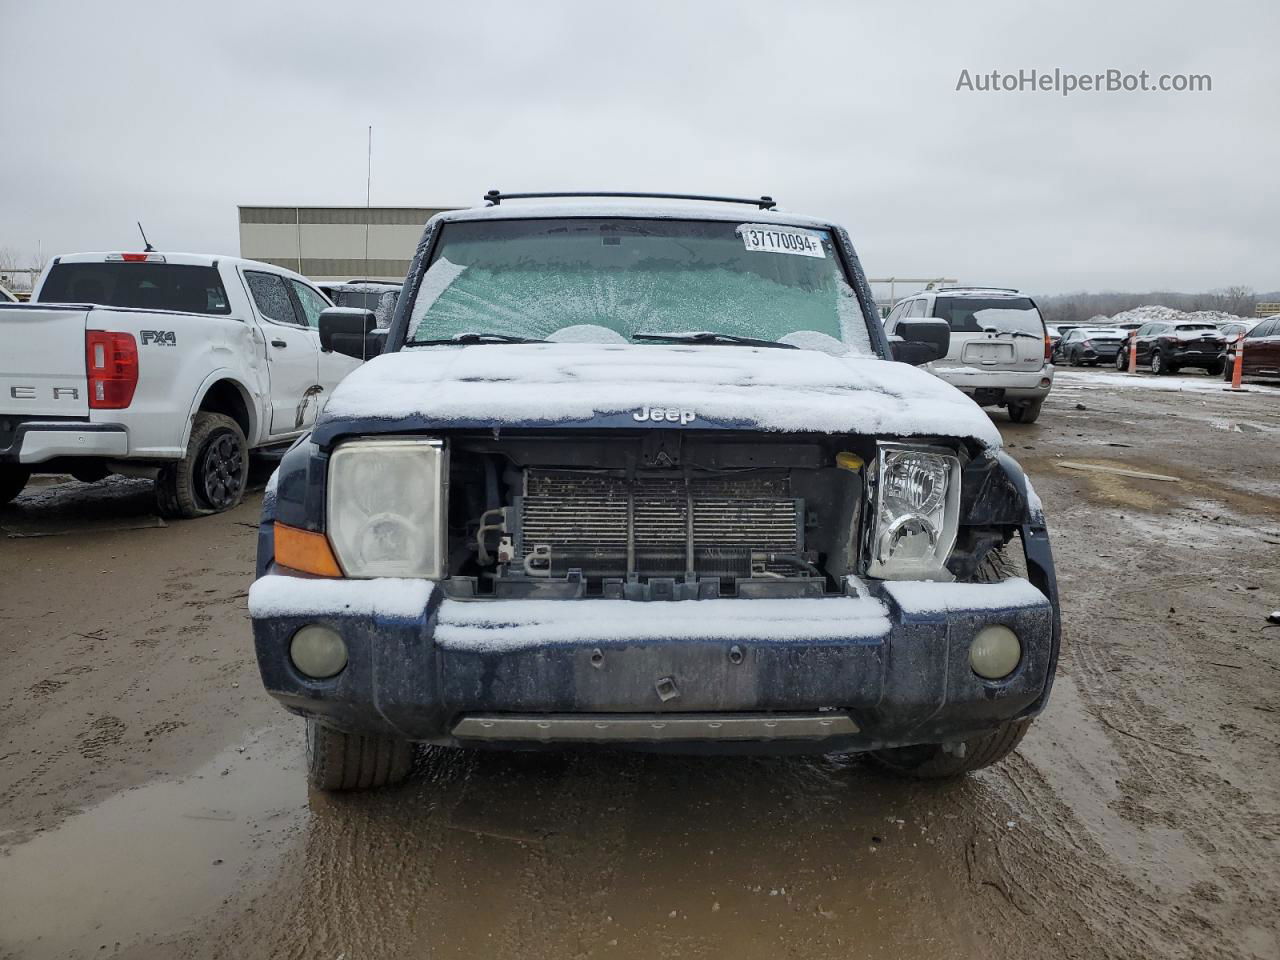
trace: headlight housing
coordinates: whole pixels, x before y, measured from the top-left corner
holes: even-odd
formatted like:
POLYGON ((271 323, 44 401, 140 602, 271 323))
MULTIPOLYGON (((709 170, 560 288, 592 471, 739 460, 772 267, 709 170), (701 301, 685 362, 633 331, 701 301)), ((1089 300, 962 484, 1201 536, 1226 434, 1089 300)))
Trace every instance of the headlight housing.
POLYGON ((957 537, 960 493, 960 465, 958 457, 946 450, 893 443, 880 443, 871 486, 870 556, 867 571, 868 576, 883 579, 952 580, 953 576, 945 567, 957 537))
POLYGON ((340 445, 330 457, 327 484, 327 532, 339 565, 348 578, 388 577, 440 579, 444 565, 447 455, 441 440, 379 439, 349 441, 340 445))

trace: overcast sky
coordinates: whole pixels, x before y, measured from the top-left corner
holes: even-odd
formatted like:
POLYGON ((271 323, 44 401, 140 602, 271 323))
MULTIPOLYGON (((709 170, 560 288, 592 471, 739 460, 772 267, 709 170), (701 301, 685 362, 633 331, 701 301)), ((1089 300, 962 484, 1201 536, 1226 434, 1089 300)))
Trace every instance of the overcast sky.
POLYGON ((474 203, 486 189, 594 188, 771 194, 787 209, 830 217, 847 225, 870 276, 946 276, 1046 293, 1086 289, 1205 289, 1234 284, 1280 289, 1280 4, 1272 2, 1074 2, 1069 4, 873 2, 438 2, 299 4, 0 1, 0 85, 6 103, 0 160, 0 247, 48 253, 135 247, 137 218, 161 248, 237 254, 237 204, 360 204, 365 200, 365 125, 374 125, 373 204, 430 206, 474 203), (955 90, 961 73, 1040 71, 1210 74, 1211 93, 980 93, 955 90))

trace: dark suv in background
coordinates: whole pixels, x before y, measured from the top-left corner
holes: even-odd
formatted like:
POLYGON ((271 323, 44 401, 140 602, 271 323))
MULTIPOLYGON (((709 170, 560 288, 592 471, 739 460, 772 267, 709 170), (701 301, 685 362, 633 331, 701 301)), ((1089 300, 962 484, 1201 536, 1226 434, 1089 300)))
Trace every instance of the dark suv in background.
MULTIPOLYGON (((1214 324, 1191 321, 1155 321, 1144 324, 1136 333, 1137 365, 1150 367, 1152 373, 1157 375, 1172 374, 1187 366, 1204 369, 1211 375, 1221 374, 1223 367, 1223 351, 1227 341, 1214 324)), ((1117 369, 1125 370, 1128 363, 1128 351, 1122 350, 1116 354, 1115 363, 1117 369)))

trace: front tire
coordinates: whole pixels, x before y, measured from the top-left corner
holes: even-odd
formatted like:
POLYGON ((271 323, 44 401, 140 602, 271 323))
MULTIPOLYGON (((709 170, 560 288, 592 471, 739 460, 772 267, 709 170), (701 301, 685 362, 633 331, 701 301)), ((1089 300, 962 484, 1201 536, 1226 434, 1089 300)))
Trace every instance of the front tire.
POLYGON ((1010 418, 1013 422, 1026 424, 1033 423, 1039 418, 1043 403, 1041 400, 1012 403, 1008 404, 1008 411, 1010 418))
MULTIPOLYGON (((1220 361, 1213 364, 1206 369, 1207 374, 1212 377, 1222 376, 1226 373, 1227 367, 1225 362, 1220 361)), ((1224 379, 1230 379, 1227 375, 1224 379)))
POLYGON ((1128 359, 1129 355, 1127 350, 1122 351, 1117 353, 1114 364, 1118 372, 1126 372, 1128 367, 1128 359))
POLYGON ((1016 748, 1031 724, 1031 717, 1006 722, 992 731, 949 745, 950 752, 941 744, 926 744, 875 751, 870 754, 876 763, 893 772, 921 779, 940 779, 956 777, 995 764, 1003 759, 1016 748))
POLYGON ((0 465, 0 506, 8 504, 20 494, 29 480, 31 473, 29 468, 14 464, 0 465))
POLYGON ((1072 367, 1077 367, 1081 366, 1081 360, 1079 352, 1076 350, 1072 350, 1068 357, 1068 364, 1072 367))
POLYGON ((248 446, 242 430, 234 420, 222 414, 202 412, 196 414, 184 458, 161 469, 156 481, 157 508, 162 516, 172 518, 192 518, 225 511, 239 504, 245 490, 249 467, 248 446))
POLYGON ((398 784, 406 780, 412 769, 415 748, 411 742, 377 735, 347 733, 324 726, 314 719, 308 719, 306 745, 308 782, 315 788, 326 791, 341 791, 374 788, 398 784))

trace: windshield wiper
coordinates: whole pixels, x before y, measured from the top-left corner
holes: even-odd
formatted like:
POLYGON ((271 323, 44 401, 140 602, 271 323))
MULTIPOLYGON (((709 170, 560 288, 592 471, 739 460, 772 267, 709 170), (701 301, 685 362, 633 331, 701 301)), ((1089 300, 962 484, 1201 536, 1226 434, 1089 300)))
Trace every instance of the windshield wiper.
POLYGON ((442 339, 416 340, 409 342, 414 346, 420 345, 475 344, 495 343, 500 344, 511 344, 544 343, 549 341, 536 338, 530 338, 493 332, 471 331, 457 334, 451 337, 442 339))
POLYGON ((632 335, 632 340, 645 341, 665 341, 695 343, 706 343, 789 349, 800 349, 794 345, 777 341, 711 332, 672 332, 636 333, 632 335))
POLYGON ((995 328, 984 328, 984 332, 1000 335, 1005 334, 1015 337, 1024 337, 1039 340, 1044 338, 1040 335, 1026 331, 1016 330, 1002 330, 995 328))

